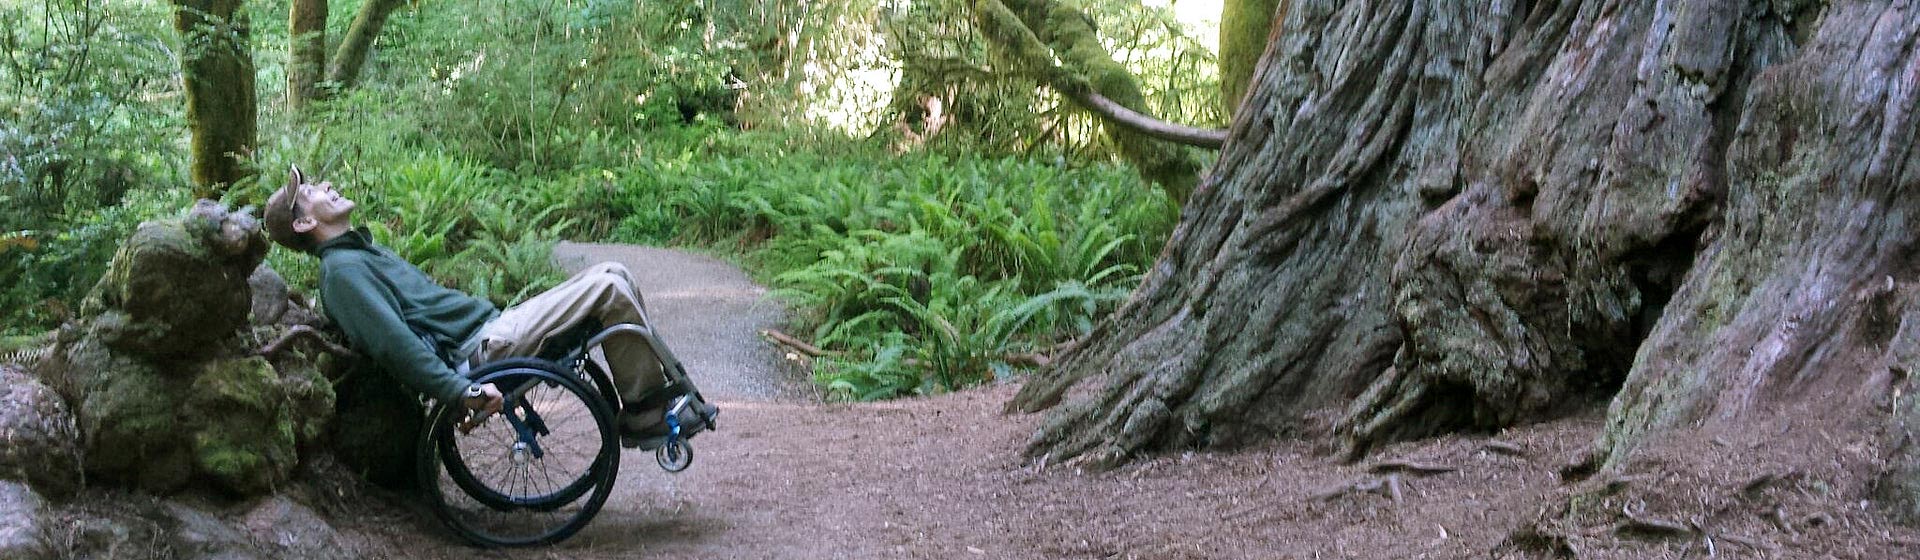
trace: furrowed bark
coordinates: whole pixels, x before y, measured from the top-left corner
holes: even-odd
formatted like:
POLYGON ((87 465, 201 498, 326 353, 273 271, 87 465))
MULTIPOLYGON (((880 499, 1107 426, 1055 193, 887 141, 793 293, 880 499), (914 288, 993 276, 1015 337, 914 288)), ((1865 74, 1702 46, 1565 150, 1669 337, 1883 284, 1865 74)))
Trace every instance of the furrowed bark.
POLYGON ((1045 376, 1032 379, 1009 408, 1031 412, 1056 405, 1026 451, 1052 462, 1083 455, 1102 465, 1154 450, 1228 444, 1326 426, 1356 456, 1379 443, 1462 429, 1493 429, 1563 414, 1619 392, 1597 450, 1612 465, 1677 433, 1798 413, 1834 430, 1881 431, 1897 466, 1884 488, 1920 505, 1920 447, 1907 427, 1920 419, 1907 379, 1920 355, 1914 308, 1914 199, 1900 195, 1920 185, 1913 144, 1920 69, 1914 8, 1897 2, 1594 1, 1474 4, 1434 0, 1395 4, 1297 0, 1290 3, 1212 176, 1197 191, 1166 250, 1134 297, 1045 376))
POLYGON ((326 70, 325 35, 328 6, 327 0, 294 0, 289 11, 289 60, 286 71, 288 78, 287 100, 289 108, 297 112, 312 100, 320 97, 318 86, 326 70))
POLYGON ((191 176, 203 195, 215 196, 251 172, 245 163, 256 143, 257 127, 254 73, 250 50, 250 30, 239 0, 181 0, 175 2, 174 25, 183 38, 185 46, 181 57, 192 153, 191 176))

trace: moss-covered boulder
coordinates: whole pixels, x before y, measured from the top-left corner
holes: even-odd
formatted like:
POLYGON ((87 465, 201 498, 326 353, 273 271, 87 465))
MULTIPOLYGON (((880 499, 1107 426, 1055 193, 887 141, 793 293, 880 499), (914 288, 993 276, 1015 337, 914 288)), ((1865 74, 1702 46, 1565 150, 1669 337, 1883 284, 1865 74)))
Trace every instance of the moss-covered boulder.
POLYGON ((195 378, 186 401, 186 422, 192 435, 191 444, 195 468, 223 486, 244 494, 256 494, 270 490, 275 482, 284 478, 297 463, 297 424, 290 408, 291 402, 280 390, 278 375, 263 358, 212 361, 195 378))
POLYGON ((248 278, 264 258, 268 245, 255 220, 245 211, 229 213, 218 204, 202 200, 183 219, 143 222, 115 255, 107 273, 91 292, 81 308, 92 335, 120 350, 162 359, 187 359, 212 355, 239 328, 246 324, 252 304, 248 278))
POLYGON ((25 481, 40 493, 56 497, 70 494, 80 486, 80 457, 75 419, 62 400, 55 392, 24 372, 5 365, 0 365, 0 479, 25 481))
POLYGON ((202 200, 183 219, 146 222, 130 238, 83 307, 80 322, 64 330, 46 376, 77 408, 78 425, 84 442, 86 472, 95 480, 164 494, 199 485, 241 495, 263 494, 287 479, 299 462, 301 449, 324 436, 335 403, 332 386, 303 354, 281 355, 275 363, 256 355, 258 343, 247 326, 253 305, 249 280, 265 253, 265 241, 251 217, 202 200))

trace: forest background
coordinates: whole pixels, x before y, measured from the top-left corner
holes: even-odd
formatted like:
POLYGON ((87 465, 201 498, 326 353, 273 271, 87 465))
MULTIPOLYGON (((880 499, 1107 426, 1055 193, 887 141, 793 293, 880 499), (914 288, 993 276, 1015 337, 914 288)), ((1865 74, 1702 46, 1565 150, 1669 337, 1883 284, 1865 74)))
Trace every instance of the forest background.
MULTIPOLYGON (((1021 356, 1082 334, 1132 290, 1178 219, 1180 192, 1141 178, 1101 123, 976 30, 971 1, 509 0, 471 4, 367 0, 393 10, 355 71, 317 81, 311 100, 288 84, 294 51, 290 0, 239 3, 231 26, 198 22, 197 34, 176 30, 172 3, 149 0, 9 0, 0 9, 0 217, 0 351, 37 345, 79 305, 121 242, 140 221, 176 215, 197 197, 217 197, 236 206, 262 202, 294 162, 361 202, 358 224, 443 283, 507 305, 562 279, 549 254, 559 239, 683 246, 739 262, 796 309, 795 333, 823 349, 815 379, 837 398, 872 399, 943 391, 1013 375, 1021 356), (194 180, 182 59, 230 43, 249 56, 257 113, 256 149, 235 156, 240 179, 212 185, 194 180)), ((1226 121, 1215 39, 1221 5, 1203 0, 1060 0, 1098 31, 1099 42, 1136 82, 1146 112, 1172 122, 1217 129, 1226 121)), ((325 52, 341 51, 370 6, 347 0, 326 3, 325 52)), ((279 250, 268 261, 297 291, 313 294, 313 260, 279 250)), ((1205 163, 1209 151, 1177 147, 1183 159, 1205 163)))

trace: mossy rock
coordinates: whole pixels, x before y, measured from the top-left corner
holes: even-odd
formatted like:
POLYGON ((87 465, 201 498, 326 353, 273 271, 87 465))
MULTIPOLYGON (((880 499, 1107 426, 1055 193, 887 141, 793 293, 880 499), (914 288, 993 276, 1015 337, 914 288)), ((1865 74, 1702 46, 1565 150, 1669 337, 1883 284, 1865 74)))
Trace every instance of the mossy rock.
POLYGON ((68 496, 79 488, 81 459, 76 421, 61 398, 52 390, 24 372, 0 364, 0 479, 23 480, 41 493, 56 497, 68 496))
POLYGON ((248 278, 264 257, 266 245, 262 233, 243 229, 252 219, 243 213, 228 214, 216 204, 204 200, 182 219, 143 222, 116 253, 107 272, 83 303, 81 313, 90 326, 90 332, 117 349, 149 357, 173 360, 209 356, 247 320, 253 303, 248 278))
POLYGON ((191 434, 191 446, 197 471, 208 476, 226 489, 245 495, 264 493, 286 477, 297 463, 296 421, 279 375, 264 358, 251 358, 211 361, 195 376, 186 402, 187 428, 191 434))
POLYGON ((162 374, 154 366, 114 354, 95 341, 87 340, 67 352, 75 374, 83 379, 81 386, 85 396, 79 407, 79 425, 85 441, 86 470, 94 478, 110 484, 135 486, 155 493, 169 493, 184 487, 192 478, 194 467, 187 447, 180 439, 187 429, 183 418, 186 387, 162 374))
POLYGON ((87 442, 87 471, 100 480, 163 494, 178 491, 201 479, 227 494, 255 495, 267 492, 290 475, 300 459, 299 448, 319 442, 333 414, 333 389, 310 365, 290 367, 284 375, 261 357, 246 357, 205 361, 188 373, 161 374, 156 368, 129 361, 115 361, 110 374, 93 376, 81 408, 81 427, 87 442))

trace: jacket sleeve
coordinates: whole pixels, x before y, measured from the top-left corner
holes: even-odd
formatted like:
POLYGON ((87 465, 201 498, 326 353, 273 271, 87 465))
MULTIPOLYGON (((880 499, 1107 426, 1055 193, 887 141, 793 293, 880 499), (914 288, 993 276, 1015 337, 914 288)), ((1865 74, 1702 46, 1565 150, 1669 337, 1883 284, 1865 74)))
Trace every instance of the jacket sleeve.
POLYGON ((333 320, 343 329, 353 346, 410 388, 445 402, 453 402, 462 397, 469 382, 447 366, 429 346, 407 326, 400 314, 397 296, 385 285, 374 278, 372 271, 363 265, 353 264, 326 273, 321 286, 322 297, 333 320))

